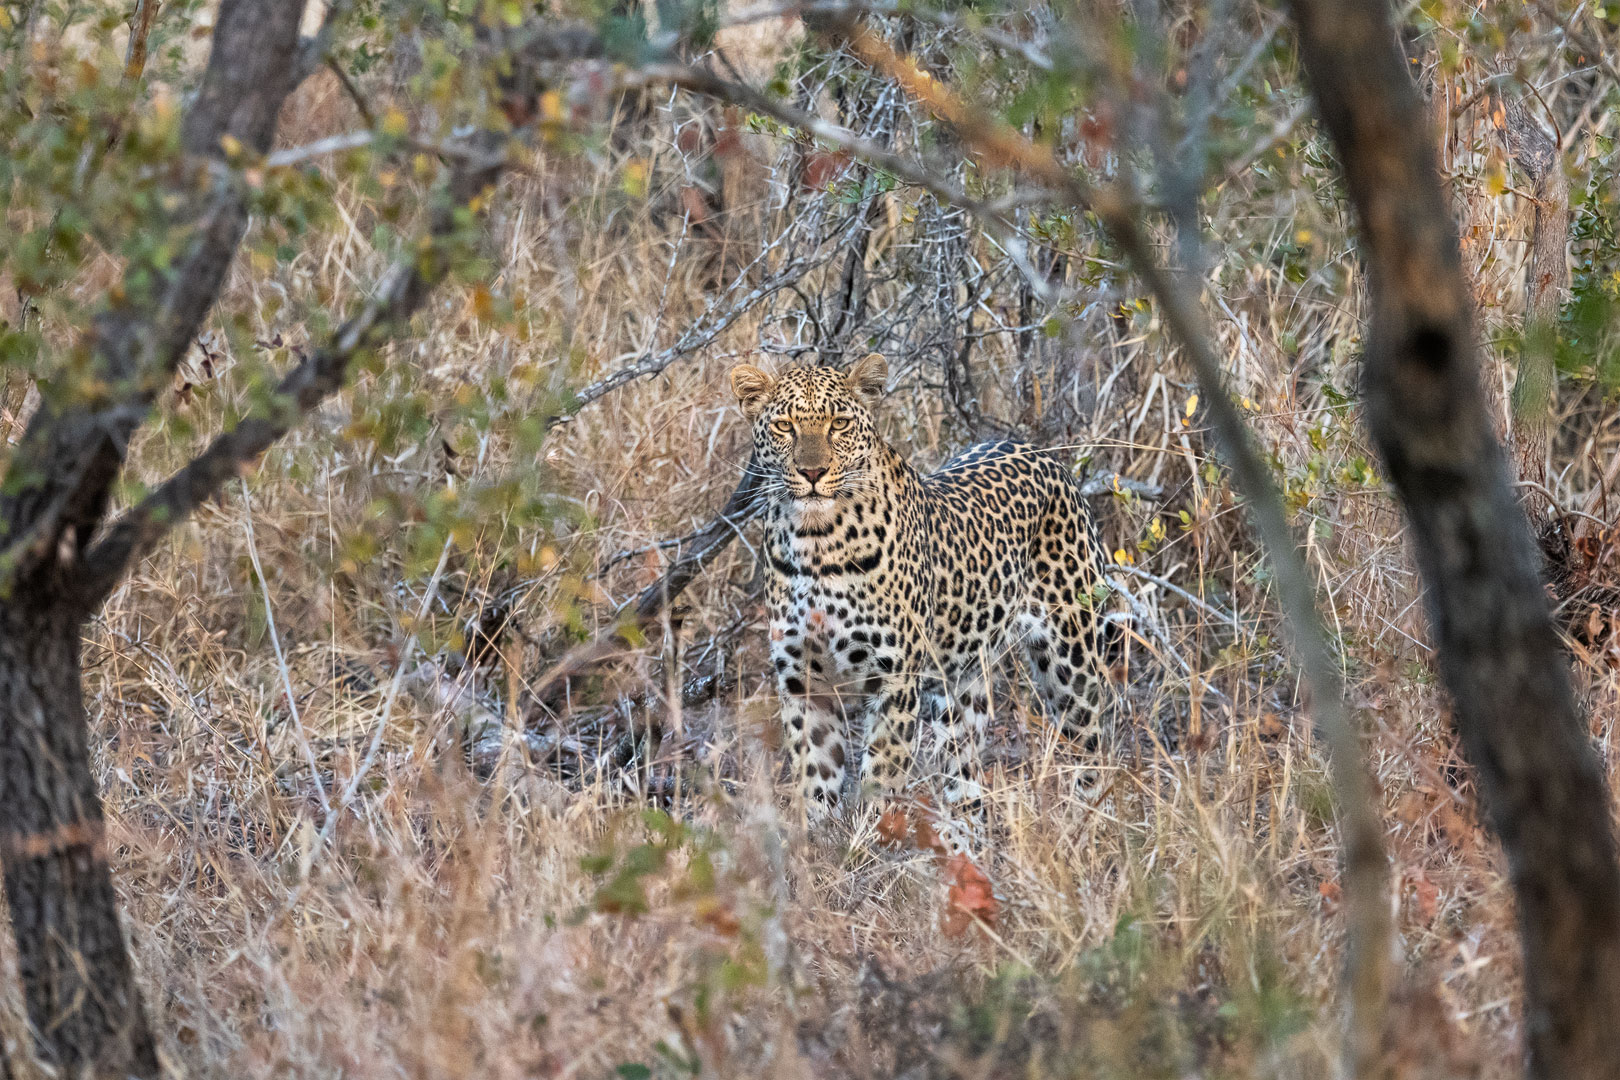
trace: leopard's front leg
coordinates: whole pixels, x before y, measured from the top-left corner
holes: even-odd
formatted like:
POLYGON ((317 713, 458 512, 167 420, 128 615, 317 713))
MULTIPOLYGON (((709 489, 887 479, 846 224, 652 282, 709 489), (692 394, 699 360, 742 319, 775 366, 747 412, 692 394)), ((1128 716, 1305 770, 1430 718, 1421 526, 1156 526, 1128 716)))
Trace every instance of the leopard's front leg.
POLYGON ((824 819, 839 799, 845 774, 846 752, 841 720, 830 707, 822 686, 826 675, 817 652, 817 643, 809 638, 795 612, 785 602, 779 607, 773 603, 771 639, 784 739, 794 777, 805 803, 807 815, 813 820, 824 819))
POLYGON ((866 748, 862 768, 862 793, 891 797, 902 791, 909 775, 916 742, 919 699, 919 659, 912 651, 893 646, 879 649, 873 657, 871 670, 866 680, 867 695, 861 713, 866 748))

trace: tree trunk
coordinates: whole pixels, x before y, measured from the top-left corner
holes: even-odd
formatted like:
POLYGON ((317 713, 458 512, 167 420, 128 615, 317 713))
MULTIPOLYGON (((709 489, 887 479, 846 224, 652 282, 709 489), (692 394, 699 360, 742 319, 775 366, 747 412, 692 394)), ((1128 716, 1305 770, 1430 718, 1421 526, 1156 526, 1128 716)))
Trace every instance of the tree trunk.
POLYGON ((81 630, 103 590, 85 576, 87 547, 101 526, 130 441, 214 303, 248 222, 246 191, 218 176, 233 144, 249 155, 268 151, 281 107, 308 68, 298 40, 304 0, 223 0, 218 11, 207 68, 182 121, 183 157, 166 172, 168 188, 145 224, 158 257, 132 259, 113 301, 98 314, 81 344, 97 384, 95 394, 48 394, 12 452, 0 490, 0 788, 0 857, 24 995, 39 1057, 69 1075, 149 1077, 159 1073, 156 1052, 121 935, 103 837, 103 815, 89 765, 80 675, 81 630))
POLYGON ((1477 777, 1485 810, 1506 851, 1518 909, 1526 991, 1525 1024, 1530 1076, 1574 1080, 1620 1076, 1620 873, 1604 771, 1576 702, 1540 576, 1540 557, 1483 403, 1468 289, 1463 276, 1456 227, 1435 166, 1433 143, 1390 20, 1387 0, 1292 0, 1304 64, 1321 117, 1336 146, 1360 226, 1359 249, 1368 266, 1372 309, 1363 372, 1367 425, 1411 524, 1409 534, 1423 580, 1442 678, 1454 701, 1454 718, 1477 777))
POLYGON ((0 832, 0 858, 29 1019, 37 1035, 36 1049, 44 1060, 72 1075, 156 1077, 159 1063, 120 930, 103 837, 103 814, 89 764, 86 717, 80 683, 81 614, 76 604, 48 595, 14 595, 0 605, 0 802, 7 810, 0 832))

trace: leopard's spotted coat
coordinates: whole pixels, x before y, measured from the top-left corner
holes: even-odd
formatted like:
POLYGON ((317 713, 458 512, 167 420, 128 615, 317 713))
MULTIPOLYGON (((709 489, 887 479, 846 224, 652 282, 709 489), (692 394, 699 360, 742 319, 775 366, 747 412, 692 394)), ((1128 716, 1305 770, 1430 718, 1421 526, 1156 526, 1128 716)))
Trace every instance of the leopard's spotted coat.
POLYGON ((883 358, 873 353, 846 373, 827 367, 793 367, 775 378, 745 364, 732 372, 732 385, 754 427, 754 468, 762 473, 772 652, 787 744, 811 814, 818 816, 839 797, 849 756, 838 699, 852 704, 864 735, 863 783, 892 794, 903 786, 911 768, 921 701, 930 698, 948 801, 977 800, 981 792, 979 761, 989 710, 989 666, 1013 646, 1021 646, 1050 715, 1095 751, 1101 735, 1094 686, 1102 679, 1108 625, 1099 607, 1103 555, 1091 513, 1074 478, 1053 455, 1016 441, 980 443, 924 478, 878 434, 874 414, 888 372, 883 358))

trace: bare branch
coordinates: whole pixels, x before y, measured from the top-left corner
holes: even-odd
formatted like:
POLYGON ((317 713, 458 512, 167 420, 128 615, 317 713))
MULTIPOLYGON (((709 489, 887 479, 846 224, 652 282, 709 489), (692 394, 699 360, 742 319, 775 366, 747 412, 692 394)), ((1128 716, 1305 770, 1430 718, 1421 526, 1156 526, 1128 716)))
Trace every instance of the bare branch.
POLYGON ((675 63, 654 63, 626 75, 628 84, 667 84, 733 104, 772 118, 850 153, 910 184, 923 188, 943 201, 986 216, 1004 216, 1004 212, 977 199, 951 184, 927 165, 858 136, 841 126, 777 100, 745 84, 726 80, 699 68, 675 63))
POLYGON ((1117 564, 1109 568, 1111 573, 1120 573, 1142 579, 1179 596, 1200 610, 1229 625, 1240 634, 1246 630, 1242 622, 1237 616, 1218 607, 1199 597, 1188 590, 1158 575, 1128 564, 1117 564))
MULTIPOLYGON (((272 152, 263 159, 263 165, 268 168, 284 168, 306 163, 323 157, 369 146, 385 138, 373 130, 335 134, 302 146, 286 148, 272 152)), ((409 149, 445 159, 477 163, 484 157, 479 152, 458 144, 425 141, 411 136, 385 137, 409 149)))
POLYGON ((712 302, 701 316, 688 326, 673 345, 657 352, 644 354, 610 374, 585 386, 571 397, 568 414, 553 418, 552 425, 559 426, 568 423, 578 410, 633 381, 661 373, 682 358, 708 346, 737 320, 766 299, 793 286, 809 272, 827 262, 833 256, 829 253, 808 255, 795 258, 732 302, 723 306, 718 301, 712 302))
POLYGON ((777 4, 740 10, 722 20, 723 26, 736 26, 795 16, 813 21, 818 18, 838 20, 854 18, 863 15, 901 15, 942 29, 974 34, 1002 50, 1018 56, 1037 70, 1050 73, 1054 67, 1050 56, 1036 45, 989 26, 971 24, 951 12, 933 10, 923 6, 886 2, 860 4, 840 2, 830 3, 813 2, 777 4))
POLYGON ((448 261, 437 248, 455 232, 455 210, 466 206, 495 183, 507 158, 494 149, 498 136, 483 134, 457 160, 443 203, 436 211, 424 244, 414 245, 392 265, 361 310, 344 323, 327 344, 313 351, 282 380, 273 398, 278 408, 270 414, 250 417, 216 438, 203 452, 124 515, 84 557, 90 602, 96 602, 115 586, 131 562, 145 556, 169 529, 185 518, 285 434, 302 417, 343 386, 355 356, 378 347, 413 315, 448 270, 448 261))
POLYGON ((374 111, 349 74, 335 57, 328 56, 326 62, 328 68, 338 80, 359 114, 363 123, 369 128, 374 129, 378 126, 374 111))

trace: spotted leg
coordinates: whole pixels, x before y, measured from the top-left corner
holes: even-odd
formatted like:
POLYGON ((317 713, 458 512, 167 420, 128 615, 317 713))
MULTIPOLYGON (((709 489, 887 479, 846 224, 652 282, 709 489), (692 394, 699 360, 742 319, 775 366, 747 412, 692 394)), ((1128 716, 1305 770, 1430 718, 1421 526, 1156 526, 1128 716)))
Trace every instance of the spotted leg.
POLYGON ((936 682, 930 694, 933 706, 932 726, 941 760, 944 800, 969 815, 976 815, 981 811, 984 792, 982 763, 984 739, 989 717, 989 698, 986 681, 980 673, 965 677, 958 677, 947 682, 936 682))
POLYGON ((811 820, 824 819, 839 799, 845 774, 846 750, 841 717, 832 709, 830 697, 816 691, 824 676, 821 659, 815 655, 794 623, 784 620, 772 625, 772 649, 785 740, 792 768, 811 820))
POLYGON ((1099 765, 1105 752, 1106 727, 1104 723, 1108 627, 1087 596, 1075 601, 1068 590, 1044 586, 1037 590, 1037 601, 1020 621, 1026 655, 1050 717, 1065 733, 1079 740, 1086 762, 1079 781, 1083 796, 1095 799, 1106 786, 1099 765))
POLYGON ((866 749, 862 767, 862 795, 874 792, 889 797, 902 791, 910 770, 916 740, 919 697, 919 676, 916 658, 897 647, 884 647, 872 657, 870 671, 865 680, 866 697, 861 713, 866 749))

